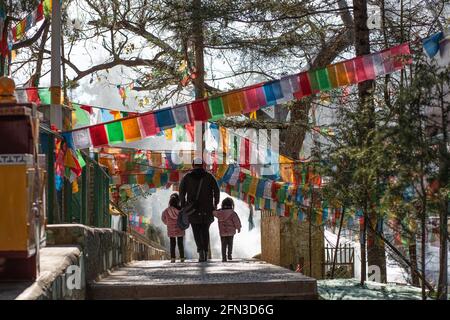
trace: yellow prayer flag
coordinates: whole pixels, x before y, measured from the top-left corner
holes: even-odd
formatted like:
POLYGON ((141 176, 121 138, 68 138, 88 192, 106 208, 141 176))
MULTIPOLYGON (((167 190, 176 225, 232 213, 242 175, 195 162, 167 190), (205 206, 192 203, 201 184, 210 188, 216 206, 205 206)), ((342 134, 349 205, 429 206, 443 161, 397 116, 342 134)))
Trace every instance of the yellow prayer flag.
POLYGON ((77 180, 75 179, 72 183, 72 193, 74 194, 79 192, 79 188, 77 180))
POLYGON ((122 117, 121 112, 119 111, 111 110, 110 113, 114 116, 114 120, 121 119, 122 117))
POLYGON ((280 176, 284 182, 294 183, 294 161, 289 158, 282 155, 279 155, 280 176))
POLYGON ((338 63, 335 65, 337 76, 338 85, 340 86, 344 86, 350 84, 350 82, 347 76, 347 72, 345 66, 343 62, 339 63, 338 63))
MULTIPOLYGON (((224 154, 228 153, 228 140, 227 129, 223 127, 220 127, 220 134, 222 142, 222 150, 224 154)), ((226 158, 226 157, 227 156, 223 157, 226 158)))
POLYGON ((171 141, 173 137, 173 133, 172 129, 166 129, 168 130, 164 130, 164 132, 166 139, 167 140, 171 141))
POLYGON ((256 192, 259 179, 256 177, 252 177, 252 179, 250 183, 248 194, 254 197, 256 196, 256 192))
POLYGON ((226 164, 222 164, 218 166, 218 169, 216 175, 217 179, 221 179, 225 174, 228 168, 228 165, 226 164))
POLYGON ((126 142, 130 142, 135 141, 141 139, 140 129, 138 123, 137 118, 129 118, 131 119, 126 119, 122 121, 122 126, 126 142))

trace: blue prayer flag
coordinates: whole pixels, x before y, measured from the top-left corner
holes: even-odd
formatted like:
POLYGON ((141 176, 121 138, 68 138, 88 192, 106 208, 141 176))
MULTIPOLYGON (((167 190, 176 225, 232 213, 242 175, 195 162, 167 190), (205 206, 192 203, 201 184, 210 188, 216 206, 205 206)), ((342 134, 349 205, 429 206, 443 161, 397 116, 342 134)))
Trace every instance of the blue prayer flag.
POLYGON ((173 115, 172 109, 170 108, 164 108, 166 109, 162 109, 155 112, 157 123, 160 129, 163 130, 174 128, 176 125, 173 115))
POLYGON ((423 40, 423 47, 426 53, 429 57, 429 58, 433 58, 439 51, 440 46, 440 42, 444 37, 444 36, 443 32, 439 32, 435 34, 434 34, 427 38, 423 40))

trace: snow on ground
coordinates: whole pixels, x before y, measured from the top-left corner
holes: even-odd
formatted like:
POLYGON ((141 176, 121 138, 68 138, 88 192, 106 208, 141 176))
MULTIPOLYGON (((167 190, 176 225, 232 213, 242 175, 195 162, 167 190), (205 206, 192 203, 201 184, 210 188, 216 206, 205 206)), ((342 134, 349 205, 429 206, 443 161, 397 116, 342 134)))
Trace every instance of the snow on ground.
MULTIPOLYGON (((439 248, 434 245, 436 243, 428 243, 426 250, 426 275, 428 280, 431 284, 435 284, 438 282, 439 270, 439 248)), ((392 283, 407 284, 409 279, 409 270, 406 270, 399 265, 391 256, 387 255, 386 259, 387 267, 387 282, 392 283)), ((351 244, 355 250, 355 278, 359 279, 361 274, 360 267, 361 262, 360 247, 359 242, 354 241, 342 236, 341 235, 340 244, 351 244)), ((336 243, 337 235, 325 229, 325 239, 330 245, 334 246, 336 243)), ((450 254, 449 256, 449 281, 450 279, 450 254)), ((419 254, 420 247, 420 243, 418 243, 417 249, 419 254)))
MULTIPOLYGON (((387 282, 406 284, 408 277, 408 273, 402 268, 393 260, 388 256, 386 261, 387 265, 387 282)), ((360 243, 356 242, 341 235, 340 240, 340 244, 350 244, 355 250, 355 258, 354 262, 355 278, 359 279, 361 275, 361 262, 360 243)), ((332 231, 325 230, 325 241, 329 243, 331 246, 335 246, 337 239, 337 235, 331 232, 332 231)))
POLYGON ((412 286, 389 284, 384 284, 368 281, 362 287, 357 279, 334 279, 332 280, 318 280, 318 288, 320 299, 329 300, 421 300, 421 289, 412 286))

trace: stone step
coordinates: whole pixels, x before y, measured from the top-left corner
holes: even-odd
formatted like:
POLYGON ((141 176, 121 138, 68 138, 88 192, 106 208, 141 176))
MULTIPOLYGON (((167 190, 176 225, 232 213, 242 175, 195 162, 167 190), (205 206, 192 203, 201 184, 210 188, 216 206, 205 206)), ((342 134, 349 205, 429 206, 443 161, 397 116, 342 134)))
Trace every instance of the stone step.
POLYGON ((183 263, 171 263, 167 261, 144 261, 134 262, 124 267, 111 272, 109 276, 88 286, 88 298, 96 300, 105 299, 317 299, 317 284, 316 280, 280 267, 257 260, 251 259, 239 259, 224 263, 220 260, 212 260, 206 263, 199 263, 193 260, 189 260, 183 263))

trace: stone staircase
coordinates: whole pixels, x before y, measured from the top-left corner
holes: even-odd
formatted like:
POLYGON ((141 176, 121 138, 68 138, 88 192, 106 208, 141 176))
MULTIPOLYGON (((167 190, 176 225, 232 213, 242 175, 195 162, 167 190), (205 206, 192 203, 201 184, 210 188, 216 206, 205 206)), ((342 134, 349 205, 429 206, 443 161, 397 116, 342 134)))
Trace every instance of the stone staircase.
POLYGON ((218 260, 213 260, 206 263, 199 263, 193 260, 189 260, 183 263, 171 263, 167 260, 159 261, 136 261, 114 271, 107 277, 92 283, 88 287, 87 297, 94 300, 105 299, 263 299, 318 299, 316 280, 295 272, 257 260, 250 259, 246 260, 239 259, 224 263, 218 260))

